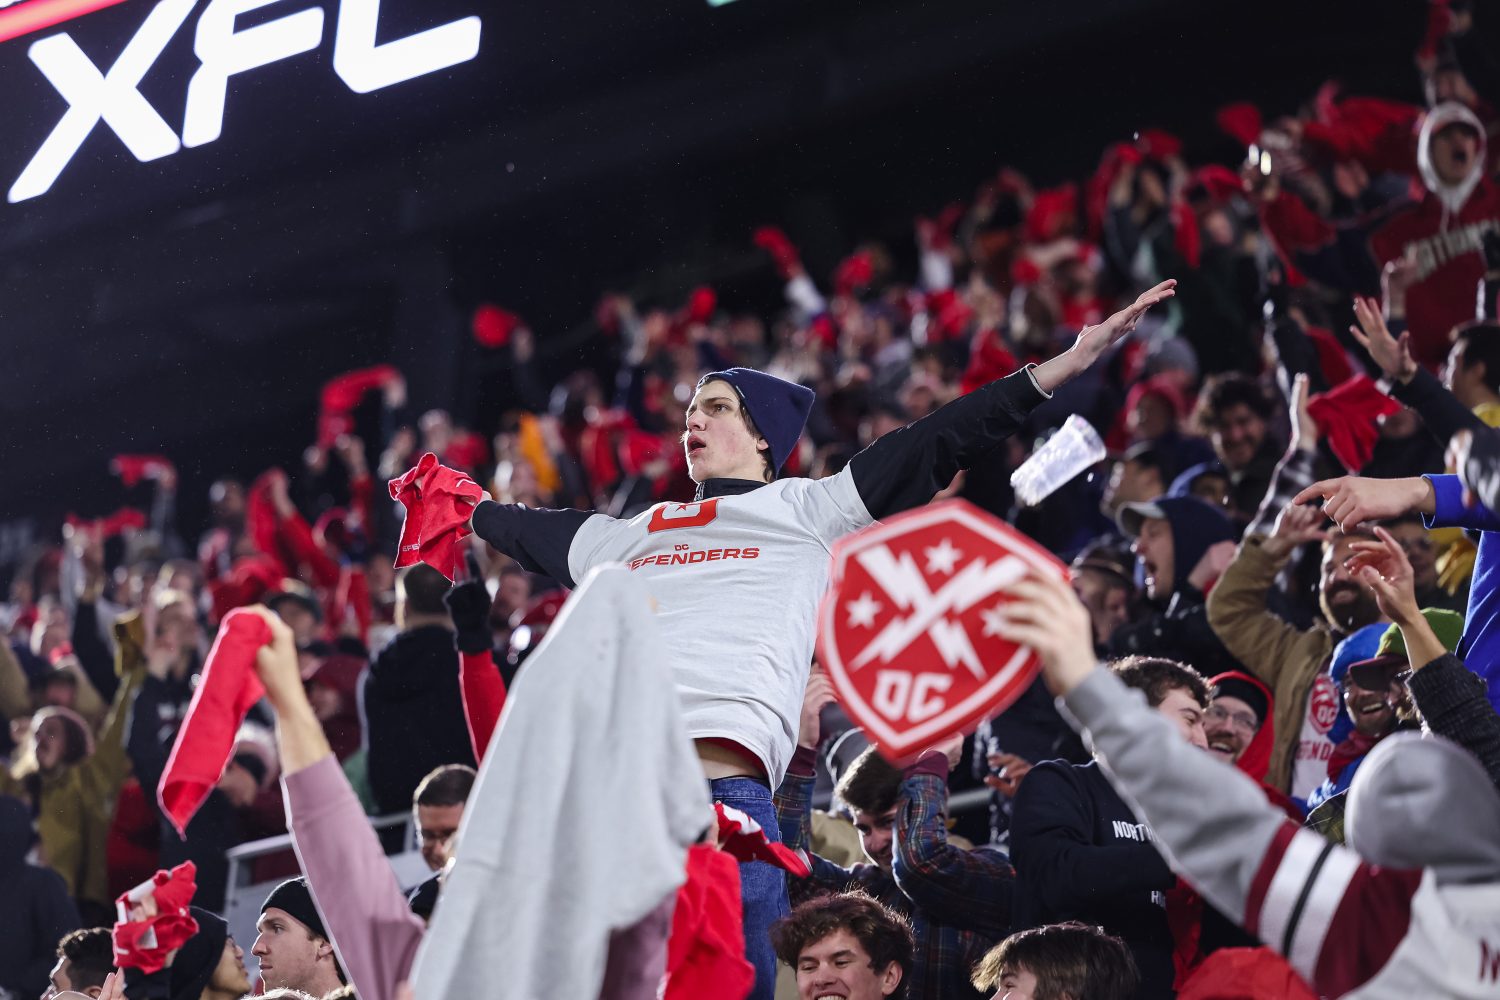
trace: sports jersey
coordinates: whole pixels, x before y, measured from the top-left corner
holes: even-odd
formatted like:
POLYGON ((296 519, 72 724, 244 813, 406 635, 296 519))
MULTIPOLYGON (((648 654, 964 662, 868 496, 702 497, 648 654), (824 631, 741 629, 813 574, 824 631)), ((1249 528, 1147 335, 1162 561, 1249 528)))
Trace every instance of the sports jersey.
POLYGON ((732 740, 757 756, 773 786, 780 783, 795 746, 802 699, 814 650, 816 610, 827 584, 832 542, 885 516, 929 501, 958 471, 977 461, 1017 429, 1031 410, 1046 399, 1027 368, 996 381, 873 443, 854 457, 842 472, 823 480, 792 478, 765 483, 736 480, 707 480, 691 504, 658 504, 630 520, 575 510, 544 510, 484 501, 474 512, 475 533, 528 568, 570 585, 594 567, 613 562, 625 563, 657 602, 661 629, 691 738, 732 740))

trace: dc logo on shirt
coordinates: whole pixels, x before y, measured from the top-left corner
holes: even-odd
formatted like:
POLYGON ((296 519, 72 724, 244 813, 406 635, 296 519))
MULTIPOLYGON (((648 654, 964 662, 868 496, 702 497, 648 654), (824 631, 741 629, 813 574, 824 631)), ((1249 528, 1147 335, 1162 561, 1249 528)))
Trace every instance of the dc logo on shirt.
POLYGON ((1331 678, 1325 673, 1319 673, 1309 697, 1309 718, 1314 728, 1321 734, 1327 734, 1337 718, 1339 703, 1339 694, 1331 678))
POLYGON ((672 529, 702 527, 716 520, 718 498, 698 502, 683 504, 668 503, 660 505, 653 510, 648 525, 648 532, 653 533, 672 529))

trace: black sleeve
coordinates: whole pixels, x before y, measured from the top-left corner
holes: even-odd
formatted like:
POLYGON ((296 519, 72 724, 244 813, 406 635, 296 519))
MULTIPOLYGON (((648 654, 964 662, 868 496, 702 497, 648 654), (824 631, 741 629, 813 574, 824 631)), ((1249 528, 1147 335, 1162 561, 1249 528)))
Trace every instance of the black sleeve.
POLYGON ((1429 663, 1412 675, 1409 685, 1416 707, 1432 732, 1453 741, 1474 755, 1484 767, 1492 782, 1500 788, 1500 717, 1488 699, 1486 682, 1467 668, 1457 656, 1447 654, 1429 663))
POLYGON ((1417 411, 1430 432, 1444 448, 1454 433, 1461 429, 1477 430, 1485 427, 1484 423, 1453 396, 1432 373, 1420 367, 1412 380, 1404 385, 1396 384, 1391 391, 1397 400, 1417 411))
POLYGON ((143 681, 134 698, 129 721, 125 748, 137 778, 154 808, 156 801, 155 790, 165 769, 170 744, 164 742, 161 724, 160 706, 167 698, 166 683, 157 678, 148 676, 143 681))
POLYGON ((928 503, 936 493, 947 487, 958 471, 966 469, 1012 435, 1023 424, 1029 414, 1046 399, 1025 368, 951 402, 931 414, 879 439, 851 458, 850 469, 856 487, 871 516, 878 519, 928 503))
POLYGON ((76 654, 87 677, 106 703, 112 702, 118 687, 119 679, 114 670, 114 658, 100 633, 96 603, 80 601, 76 607, 71 639, 76 654))
POLYGON ((568 553, 574 537, 584 522, 593 515, 589 512, 570 509, 556 510, 526 507, 518 504, 502 504, 492 501, 482 501, 476 509, 472 521, 475 533, 492 547, 516 560, 527 571, 546 575, 571 588, 576 587, 569 570, 568 553))
POLYGON ((1493 511, 1500 510, 1495 504, 1500 503, 1500 432, 1486 427, 1474 429, 1469 456, 1462 473, 1461 479, 1478 497, 1481 503, 1493 511))

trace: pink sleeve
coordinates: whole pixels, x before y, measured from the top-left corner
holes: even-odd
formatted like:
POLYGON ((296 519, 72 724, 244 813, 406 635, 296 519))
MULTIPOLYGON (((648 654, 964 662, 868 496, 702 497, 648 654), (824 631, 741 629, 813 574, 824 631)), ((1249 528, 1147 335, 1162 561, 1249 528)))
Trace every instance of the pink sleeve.
POLYGON ((394 1000, 397 986, 408 979, 425 929, 421 920, 412 914, 381 845, 335 757, 330 755, 299 771, 282 777, 289 824, 297 856, 344 969, 362 1000, 394 1000))

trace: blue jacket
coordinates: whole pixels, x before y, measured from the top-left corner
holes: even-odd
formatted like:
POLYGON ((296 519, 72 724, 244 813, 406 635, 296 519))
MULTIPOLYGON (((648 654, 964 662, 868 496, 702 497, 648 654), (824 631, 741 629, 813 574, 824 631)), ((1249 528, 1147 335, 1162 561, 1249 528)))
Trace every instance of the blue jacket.
POLYGON ((1500 712, 1500 534, 1500 517, 1483 505, 1465 507, 1462 500, 1462 487, 1456 475, 1430 475, 1425 477, 1432 484, 1436 499, 1434 515, 1424 518, 1427 528, 1455 527, 1482 531, 1472 578, 1463 634, 1456 653, 1467 667, 1487 682, 1489 702, 1500 712))

